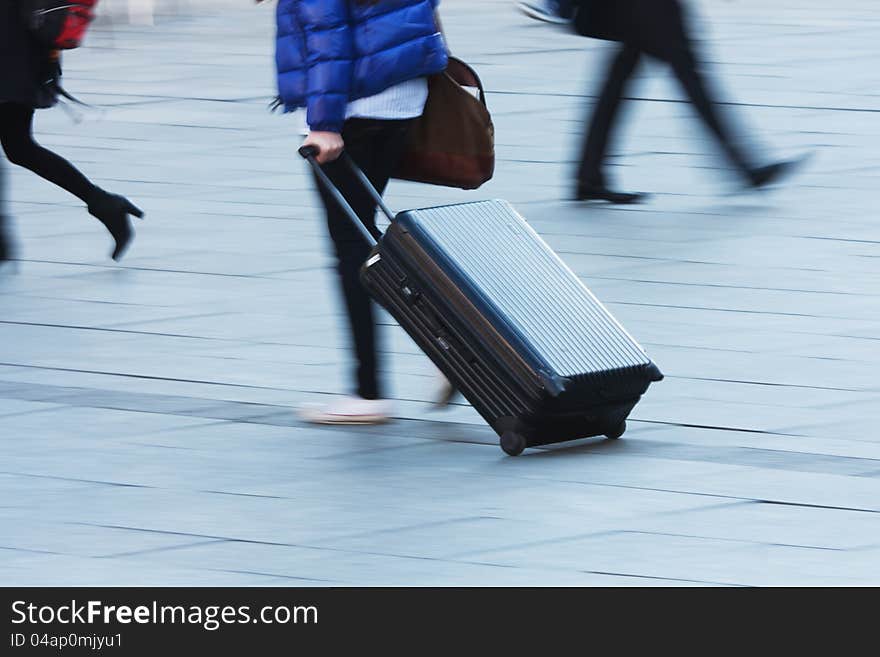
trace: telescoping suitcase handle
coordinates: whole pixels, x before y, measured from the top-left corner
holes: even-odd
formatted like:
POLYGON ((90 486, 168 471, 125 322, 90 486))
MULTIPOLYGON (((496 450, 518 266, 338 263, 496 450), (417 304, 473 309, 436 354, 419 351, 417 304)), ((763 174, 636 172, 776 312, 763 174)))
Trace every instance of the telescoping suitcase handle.
MULTIPOLYGON (((314 146, 302 146, 297 152, 311 164, 320 181, 348 216, 354 225, 361 233, 372 247, 377 245, 377 237, 381 237, 381 233, 374 235, 358 216, 350 204, 341 192, 326 174, 316 159, 320 151, 314 146)), ((364 173, 347 153, 343 152, 341 157, 375 201, 390 222, 395 218, 393 213, 385 203, 382 197, 364 173)))

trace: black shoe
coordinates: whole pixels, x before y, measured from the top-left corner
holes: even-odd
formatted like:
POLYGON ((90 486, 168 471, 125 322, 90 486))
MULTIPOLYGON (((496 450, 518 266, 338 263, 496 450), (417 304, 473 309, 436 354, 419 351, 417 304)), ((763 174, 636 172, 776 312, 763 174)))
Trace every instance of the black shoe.
POLYGON ((648 194, 635 192, 615 192, 603 186, 595 185, 578 185, 575 197, 576 201, 585 201, 598 200, 605 201, 612 204, 619 204, 624 205, 640 203, 648 197, 648 194))
POLYGON ((4 225, 5 221, 1 215, 0 217, 0 266, 9 261, 14 259, 15 252, 13 240, 7 233, 4 225))
POLYGON ((747 176, 751 187, 755 189, 759 189, 771 185, 792 174, 801 165, 805 162, 806 156, 795 160, 784 161, 752 169, 747 172, 747 176))
POLYGON ((115 241, 115 246, 111 256, 116 262, 122 257, 129 246, 133 236, 129 214, 143 219, 144 213, 124 197, 96 189, 88 203, 88 211, 105 225, 115 241))

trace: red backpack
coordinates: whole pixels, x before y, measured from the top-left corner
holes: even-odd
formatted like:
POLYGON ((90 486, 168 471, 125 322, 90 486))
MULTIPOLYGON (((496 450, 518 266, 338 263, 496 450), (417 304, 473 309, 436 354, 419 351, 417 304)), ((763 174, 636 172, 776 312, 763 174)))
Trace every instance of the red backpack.
POLYGON ((74 49, 81 45, 88 27, 95 17, 94 10, 98 0, 22 0, 22 6, 26 23, 34 37, 43 45, 51 49, 74 49))

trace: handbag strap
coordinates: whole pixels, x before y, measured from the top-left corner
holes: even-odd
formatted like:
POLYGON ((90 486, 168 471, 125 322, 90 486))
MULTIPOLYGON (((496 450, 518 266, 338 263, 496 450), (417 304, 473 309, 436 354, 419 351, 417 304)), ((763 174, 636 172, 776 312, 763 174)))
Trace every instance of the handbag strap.
POLYGON ((441 36, 446 47, 448 57, 451 56, 451 49, 450 49, 446 31, 444 29, 440 18, 439 11, 435 9, 434 14, 434 18, 437 29, 441 36))

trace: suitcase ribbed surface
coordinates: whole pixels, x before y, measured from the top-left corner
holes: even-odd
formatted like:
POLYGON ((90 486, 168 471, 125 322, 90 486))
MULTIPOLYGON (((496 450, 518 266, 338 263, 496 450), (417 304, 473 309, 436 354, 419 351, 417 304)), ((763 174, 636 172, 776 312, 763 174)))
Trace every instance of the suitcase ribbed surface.
POLYGON ((486 201, 406 212, 414 230, 430 239, 435 247, 447 256, 444 266, 456 267, 459 277, 469 281, 484 304, 491 305, 558 375, 576 378, 602 372, 644 366, 650 362, 642 349, 564 263, 510 205, 503 201, 486 201))

